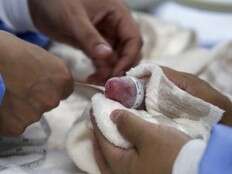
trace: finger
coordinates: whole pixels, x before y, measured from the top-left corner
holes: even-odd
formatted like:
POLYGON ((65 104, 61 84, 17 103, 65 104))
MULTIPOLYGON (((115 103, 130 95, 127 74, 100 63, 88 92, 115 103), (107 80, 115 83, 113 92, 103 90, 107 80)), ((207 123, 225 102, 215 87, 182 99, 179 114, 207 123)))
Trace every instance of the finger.
POLYGON ((130 17, 128 17, 123 20, 119 21, 121 22, 118 26, 118 35, 120 43, 120 47, 122 47, 118 50, 121 52, 117 55, 119 55, 121 59, 120 60, 116 66, 114 70, 113 76, 114 74, 115 76, 122 71, 126 71, 131 68, 132 65, 136 62, 137 62, 140 57, 140 54, 142 46, 142 41, 138 27, 134 23, 132 18, 130 17))
POLYGON ((133 156, 134 152, 132 149, 126 150, 121 149, 116 147, 107 140, 104 138, 99 129, 98 129, 96 124, 94 120, 93 122, 92 120, 94 129, 94 134, 96 138, 98 144, 99 144, 102 154, 106 161, 108 165, 112 171, 119 170, 117 173, 123 173, 122 171, 126 169, 124 169, 125 167, 123 166, 127 166, 129 160, 128 159, 133 156))
POLYGON ((145 131, 147 126, 147 122, 144 121, 138 117, 131 113, 126 111, 120 110, 116 110, 111 114, 111 118, 112 120, 116 125, 120 133, 131 143, 135 146, 138 151, 142 148, 145 142, 145 136, 146 138, 145 131))
POLYGON ((107 42, 96 29, 93 25, 89 19, 88 15, 83 11, 82 12, 79 12, 78 19, 73 20, 72 28, 73 28, 74 37, 81 48, 88 56, 94 59, 105 59, 111 57, 113 53, 113 51, 111 47, 107 42))
POLYGON ((94 136, 93 141, 94 153, 95 159, 98 165, 101 172, 101 174, 111 174, 110 169, 110 168, 107 164, 106 160, 105 160, 101 151, 101 149, 95 137, 94 136))

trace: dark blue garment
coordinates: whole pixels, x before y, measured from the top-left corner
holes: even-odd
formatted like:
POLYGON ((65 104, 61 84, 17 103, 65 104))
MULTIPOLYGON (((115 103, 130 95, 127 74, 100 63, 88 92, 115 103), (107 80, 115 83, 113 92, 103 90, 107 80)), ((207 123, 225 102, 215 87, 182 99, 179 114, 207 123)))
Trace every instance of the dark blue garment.
POLYGON ((48 37, 47 37, 44 35, 40 33, 30 32, 22 32, 16 33, 14 32, 10 29, 0 20, 0 30, 3 30, 11 33, 24 40, 37 45, 41 47, 46 48, 49 44, 50 41, 49 41, 48 37))
POLYGON ((1 105, 5 94, 6 88, 4 81, 1 75, 0 76, 0 105, 1 105))
POLYGON ((200 164, 199 170, 199 174, 232 174, 232 128, 222 125, 216 125, 213 129, 211 135, 208 145, 202 160, 200 164))

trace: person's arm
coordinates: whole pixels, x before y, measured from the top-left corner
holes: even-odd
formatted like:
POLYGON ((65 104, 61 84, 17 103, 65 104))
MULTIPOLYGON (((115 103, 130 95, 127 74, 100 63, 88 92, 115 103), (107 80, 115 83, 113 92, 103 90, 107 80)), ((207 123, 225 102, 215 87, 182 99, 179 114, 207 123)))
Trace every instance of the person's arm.
POLYGON ((201 140, 193 140, 189 142, 183 147, 178 156, 174 164, 173 170, 173 174, 216 174, 220 173, 224 174, 228 174, 232 173, 232 165, 231 167, 232 159, 232 128, 222 125, 216 125, 213 129, 208 143, 201 140))
POLYGON ((202 159, 199 166, 199 174, 231 174, 232 172, 232 144, 232 128, 222 125, 216 125, 212 131, 207 147, 205 151, 202 159))
POLYGON ((58 106, 60 101, 68 97, 73 91, 73 80, 70 72, 65 65, 63 61, 41 48, 17 38, 9 33, 0 31, 0 51, 1 55, 0 60, 0 73, 4 79, 4 83, 7 89, 4 95, 4 98, 0 106, 0 136, 17 136, 22 134, 26 127, 39 120, 45 112, 47 112, 58 106))
POLYGON ((12 31, 19 32, 32 31, 36 31, 36 30, 33 24, 29 10, 27 0, 1 0, 0 3, 0 20, 2 20, 12 31))

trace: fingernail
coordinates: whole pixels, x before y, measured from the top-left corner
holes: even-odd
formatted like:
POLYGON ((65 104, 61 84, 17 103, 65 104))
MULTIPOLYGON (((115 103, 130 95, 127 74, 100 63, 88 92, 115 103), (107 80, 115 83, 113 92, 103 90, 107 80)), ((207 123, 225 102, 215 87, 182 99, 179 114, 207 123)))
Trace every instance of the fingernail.
POLYGON ((105 44, 100 44, 95 47, 96 54, 97 54, 99 58, 105 58, 111 54, 112 54, 112 48, 109 46, 105 44))
POLYGON ((115 111, 111 113, 110 117, 113 122, 116 123, 121 114, 121 112, 119 111, 115 111))

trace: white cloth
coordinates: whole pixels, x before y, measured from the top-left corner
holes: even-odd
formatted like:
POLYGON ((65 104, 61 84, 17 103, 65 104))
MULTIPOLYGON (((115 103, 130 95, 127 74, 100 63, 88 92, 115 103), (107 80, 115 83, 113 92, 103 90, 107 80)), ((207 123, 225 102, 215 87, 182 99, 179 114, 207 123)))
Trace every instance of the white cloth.
POLYGON ((91 75, 95 73, 96 69, 92 62, 84 53, 77 49, 72 47, 65 44, 54 42, 49 49, 49 52, 54 54, 60 58, 62 58, 65 62, 71 71, 74 79, 76 81, 85 81, 91 75))
POLYGON ((186 145, 185 144, 179 153, 174 164, 172 174, 198 174, 198 169, 200 161, 201 160, 207 144, 206 142, 202 140, 196 139, 197 140, 193 140, 189 141, 186 145))
POLYGON ((8 27, 14 31, 20 32, 29 31, 36 31, 36 30, 31 18, 28 6, 28 4, 27 0, 1 0, 0 3, 0 20, 2 20, 8 27))

